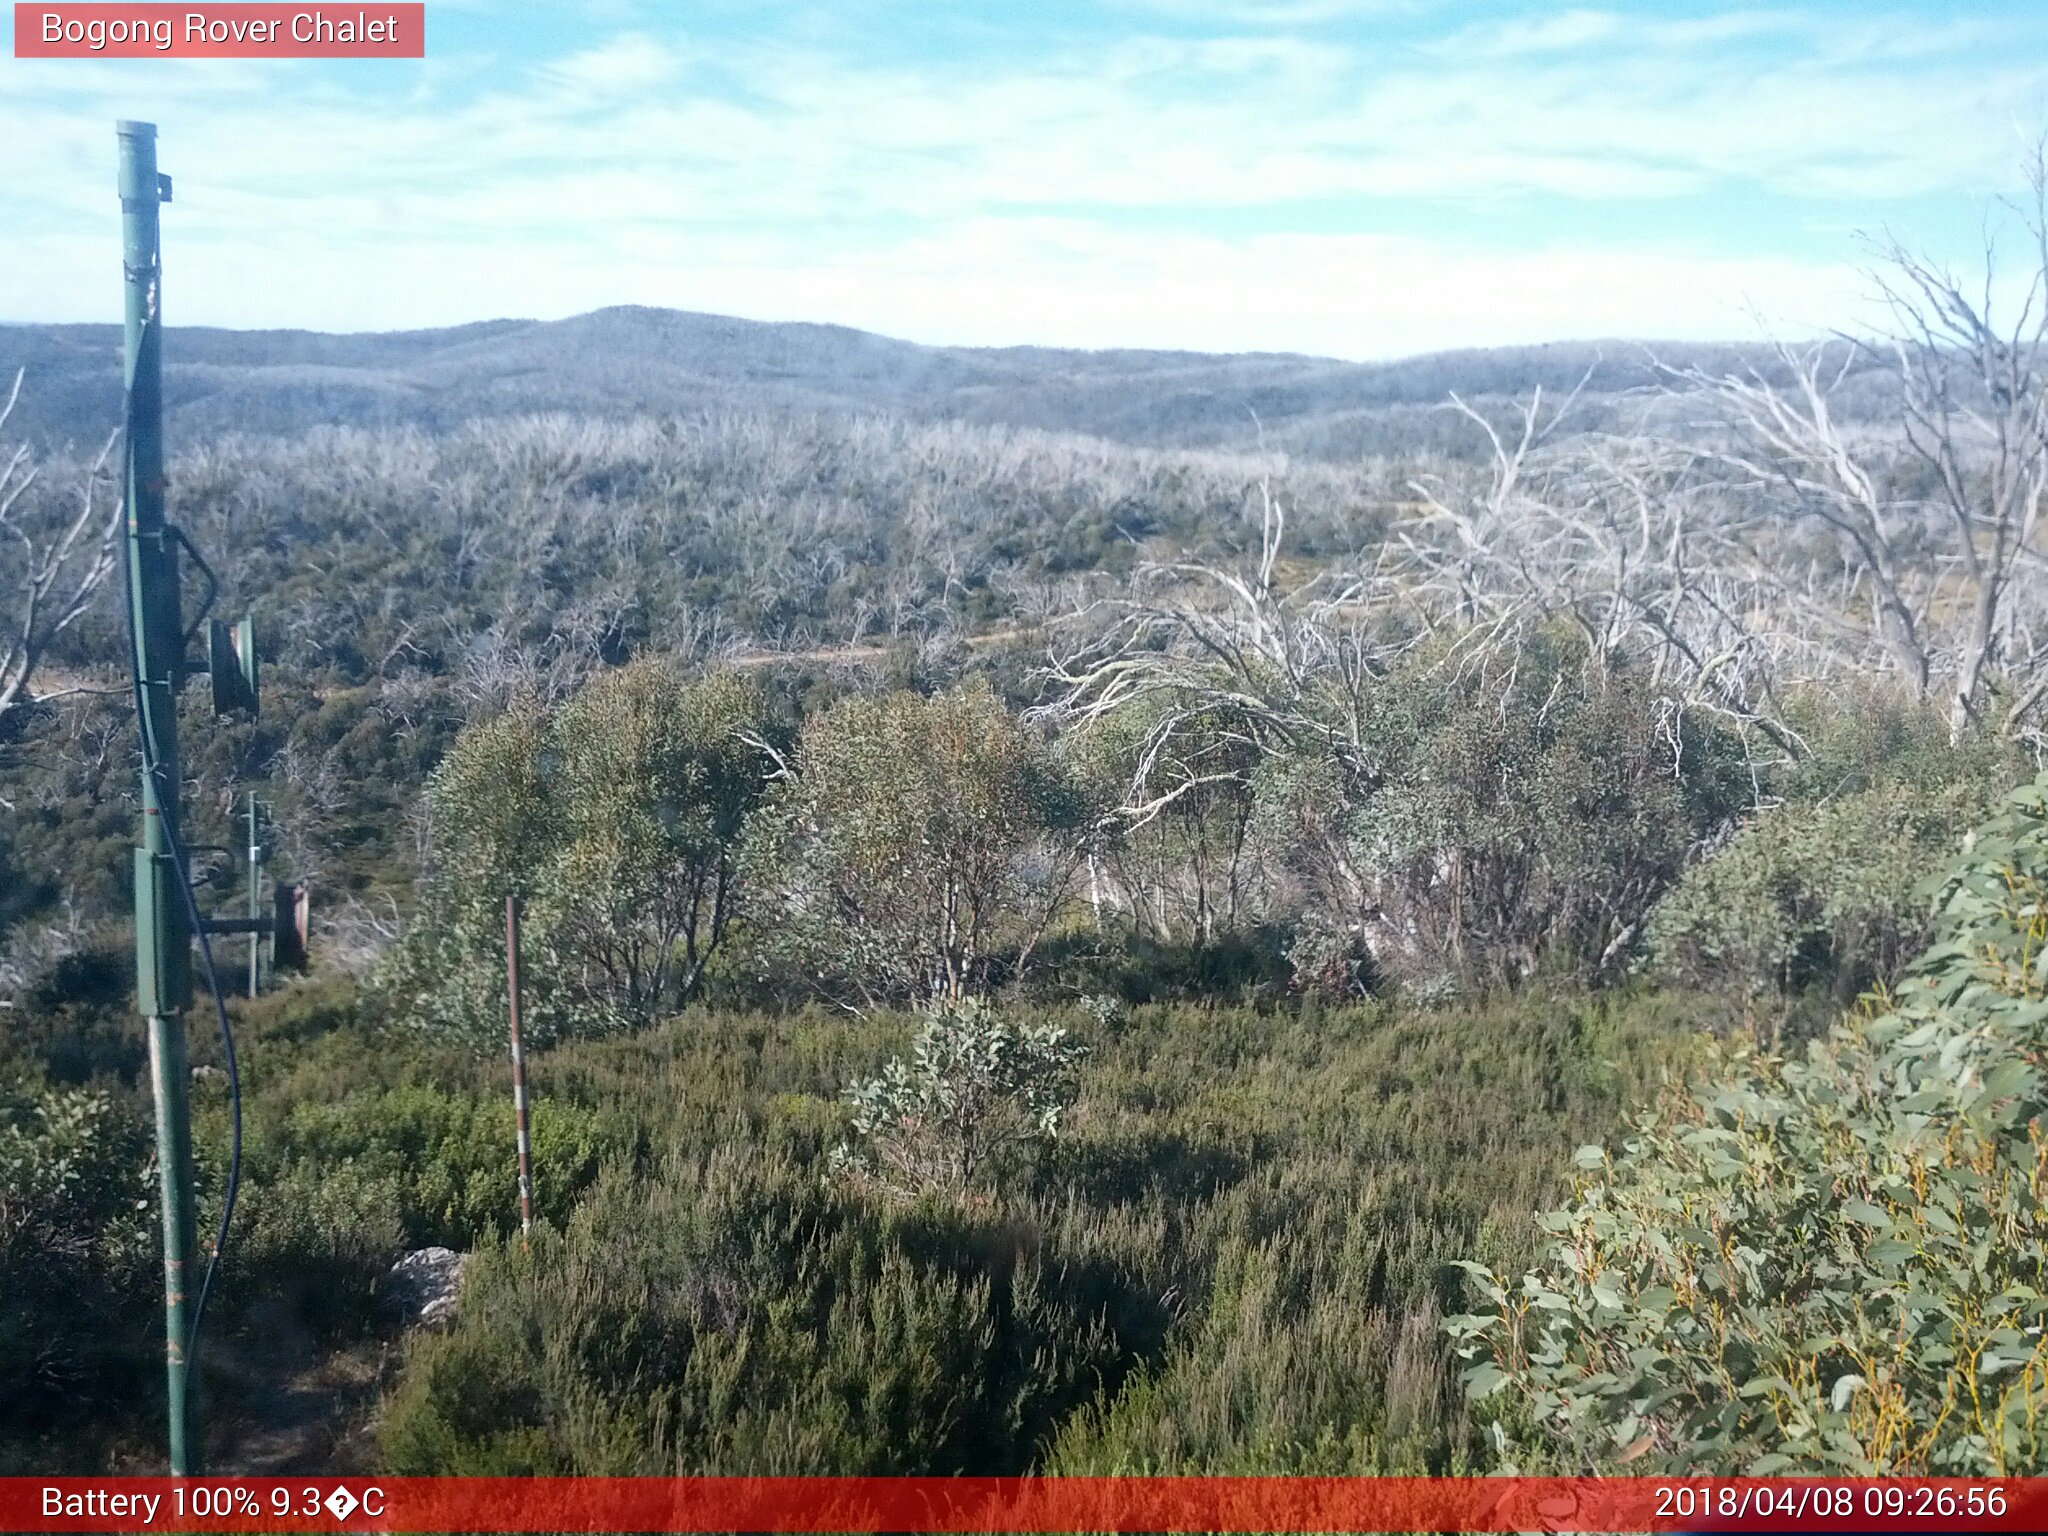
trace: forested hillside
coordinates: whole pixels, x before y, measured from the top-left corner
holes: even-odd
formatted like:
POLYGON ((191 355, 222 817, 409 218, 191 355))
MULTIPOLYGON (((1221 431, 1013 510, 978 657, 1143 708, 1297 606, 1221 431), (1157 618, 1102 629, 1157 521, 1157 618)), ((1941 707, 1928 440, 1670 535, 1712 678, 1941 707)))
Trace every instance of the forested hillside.
MULTIPOLYGON (((433 331, 359 335, 170 328, 166 343, 166 403, 173 432, 190 441, 227 433, 292 434, 327 425, 461 427, 478 418, 559 412, 601 418, 762 411, 891 416, 1083 434, 1141 447, 1249 447, 1259 442, 1312 458, 1343 460, 1383 452, 1476 451, 1481 441, 1440 408, 1451 393, 1494 401, 1587 383, 1590 395, 1607 398, 1660 381, 1659 364, 1723 373, 1772 363, 1769 347, 1618 341, 1456 352, 1366 365, 1298 355, 923 346, 835 326, 750 321, 676 311, 616 308, 553 322, 498 321, 433 331)), ((118 416, 120 330, 112 325, 0 325, 0 379, 26 368, 37 381, 19 425, 46 443, 95 441, 118 416)), ((1875 371, 1841 397, 1866 413, 1886 392, 1875 371)))
MULTIPOLYGON (((1957 295, 1934 345, 1620 354, 1575 347, 1361 366, 1298 358, 932 350, 841 331, 633 311, 387 337, 171 332, 171 516, 221 568, 221 610, 254 612, 268 668, 262 720, 214 722, 190 690, 184 792, 207 906, 239 901, 236 816, 252 791, 269 805, 269 873, 313 888, 314 967, 236 1003, 247 1138, 242 1205, 202 1358, 211 1466, 430 1472, 1491 1471, 1503 1464, 2033 1471, 2041 1351, 2006 1338, 2008 1402, 1960 1448, 1931 1429, 1954 1373, 1905 1367, 1958 1313, 1913 1304, 1904 1364, 1859 1336, 1795 1369, 1759 1347, 1783 1413, 1713 1418, 1734 1364, 1709 1329, 1738 1305, 1774 1340, 1779 1293, 1714 1235, 1794 1230, 1918 1297, 1945 1282, 1840 1225, 1835 1195, 1903 1222, 1923 1125, 1885 1098, 1886 1050, 1943 1062, 1944 1031, 2033 1031, 2041 811, 2001 804, 2035 770, 2048 696, 2048 595, 2038 517, 2048 458, 2040 348, 2001 340, 1957 295), (1828 1193, 1787 1213, 1716 1083, 1792 1127, 1812 1101, 1846 1114, 1834 1072, 1865 1086, 1873 1152, 1787 1133, 1828 1193), (539 1228, 518 1240, 504 1051, 505 900, 523 899, 539 1228), (391 1264, 430 1244, 470 1255, 453 1321, 421 1329, 392 1311, 391 1264), (1622 1317, 1666 1352, 1621 1384, 1599 1335, 1622 1317), (1656 1133, 1602 1152, 1653 1101, 1734 1149, 1656 1133), (1581 1226, 1622 1246, 1613 1275, 1545 1246, 1581 1226), (1668 1195, 1689 1215, 1682 1282, 1655 1226, 1668 1195), (1533 1352, 1515 1270, 1558 1301, 1533 1352), (1974 943, 1990 990, 1954 979, 1974 943)), ((0 368, 27 365, 6 506, 29 551, 0 581, 87 594, 26 615, 22 681, 0 704, 0 1471, 145 1467, 159 1379, 147 1084, 127 953, 136 760, 113 585, 88 581, 105 501, 111 331, 0 329, 0 368)), ((2018 1167, 2039 1082, 1948 1074, 1982 1141, 1951 1162, 2018 1167)), ((224 1190, 229 1104, 218 1049, 194 1022, 196 1112, 208 1220, 224 1190)), ((1952 1225, 2033 1236, 2031 1196, 1963 1187, 1952 1225)), ((2012 1274, 1986 1260, 1956 1294, 2003 1293, 2012 1274)))

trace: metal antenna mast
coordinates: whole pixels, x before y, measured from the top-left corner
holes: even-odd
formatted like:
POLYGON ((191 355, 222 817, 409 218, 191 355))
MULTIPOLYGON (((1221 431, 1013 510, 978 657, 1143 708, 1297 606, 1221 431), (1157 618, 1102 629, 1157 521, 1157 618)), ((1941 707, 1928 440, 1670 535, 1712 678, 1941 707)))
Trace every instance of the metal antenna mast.
POLYGON ((200 915, 183 837, 176 698, 189 674, 209 673, 215 713, 257 712, 258 676, 252 620, 207 619, 219 584, 188 538, 166 519, 162 420, 160 204, 170 201, 171 182, 157 171, 155 125, 127 120, 117 125, 124 259, 125 580, 135 704, 141 741, 141 835, 134 856, 138 1009, 147 1021, 161 1189, 166 1321, 167 1410, 170 1471, 180 1477, 197 1471, 190 1436, 190 1356, 232 1210, 240 1156, 239 1082, 226 1006, 205 936, 231 933, 270 934, 280 968, 304 963, 307 904, 303 887, 279 886, 274 916, 212 919, 200 915), (200 940, 209 990, 221 1027, 233 1107, 233 1140, 219 1241, 202 1277, 196 1273, 195 1206, 184 1013, 193 1001, 191 943, 200 940), (191 558, 208 590, 189 629, 182 614, 180 552, 191 558), (205 625, 206 657, 188 661, 185 650, 205 625))
POLYGON ((124 353, 128 594, 145 760, 141 778, 142 834, 135 856, 138 1007, 147 1022, 160 1171, 165 1283, 169 1447, 172 1474, 184 1476, 194 1470, 187 1441, 187 1360, 195 1231, 184 1011, 191 1002, 190 938, 171 851, 180 813, 176 697, 182 679, 183 645, 177 551, 165 524, 161 386, 159 205, 170 185, 157 171, 154 124, 126 121, 117 125, 125 284, 124 353))

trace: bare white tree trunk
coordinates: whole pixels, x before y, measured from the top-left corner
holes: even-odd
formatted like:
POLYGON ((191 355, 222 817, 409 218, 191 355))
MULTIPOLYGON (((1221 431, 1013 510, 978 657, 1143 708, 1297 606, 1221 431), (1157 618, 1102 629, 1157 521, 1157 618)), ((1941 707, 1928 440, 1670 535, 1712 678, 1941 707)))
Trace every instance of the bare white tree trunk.
MULTIPOLYGON (((8 598, 14 609, 4 617, 6 635, 0 642, 0 719, 38 699, 80 691, 70 687, 39 696, 31 689, 48 647, 89 609, 98 591, 115 568, 121 517, 118 499, 103 507, 101 491, 115 440, 111 435, 84 476, 75 513, 51 519, 29 494, 38 485, 39 468, 25 442, 9 452, 0 447, 0 534, 13 542, 19 552, 8 598)), ((19 401, 24 375, 18 371, 0 412, 0 439, 19 401)))

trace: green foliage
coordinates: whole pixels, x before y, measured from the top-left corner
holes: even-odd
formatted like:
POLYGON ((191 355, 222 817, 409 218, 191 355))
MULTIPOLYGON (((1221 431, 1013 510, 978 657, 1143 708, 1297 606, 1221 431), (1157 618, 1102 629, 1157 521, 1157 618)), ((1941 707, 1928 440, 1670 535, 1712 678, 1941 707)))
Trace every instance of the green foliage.
MULTIPOLYGON (((1084 1166, 1114 1163, 1111 1147, 1128 1147, 1130 1177, 1187 1201, 1162 1213, 1177 1316, 1169 1347, 1125 1388, 1064 1425, 1047 1467, 1062 1474, 1363 1473, 1460 1470, 1471 1451, 1442 1344, 1431 1337, 1460 1235, 1497 1258, 1522 1251, 1522 1214, 1556 1175, 1544 1145, 1558 1128, 1594 1123, 1601 1103, 1623 1102, 1657 1077, 1656 1055, 1672 1050, 1667 1003, 1614 1000, 1592 1007, 1549 1000, 1419 1017, 1374 1007, 1330 1010, 1298 1019, 1221 1012, 1192 1032, 1171 1011, 1145 1010, 1091 1073, 1089 1095, 1057 1157, 1084 1166), (1105 1096, 1117 1103, 1114 1127, 1082 1123, 1105 1096)), ((1112 1178, 1097 1197, 1131 1199, 1148 1220, 1156 1205, 1112 1178)))
POLYGON ((730 1153, 667 1165, 658 1181, 623 1179, 604 1186, 561 1236, 484 1257, 466 1286, 461 1319, 450 1337, 421 1341, 383 1424, 383 1443, 393 1471, 513 1474, 553 1472, 835 1474, 1022 1469, 1036 1432, 1087 1394, 1115 1358, 1108 1330, 1054 1288, 1058 1274, 1045 1258, 1022 1253, 1006 1264, 984 1252, 996 1233, 938 1208, 874 1215, 786 1164, 730 1153))
MULTIPOLYGON (((507 1035, 505 897, 543 888, 559 826, 541 775, 550 722, 542 706, 530 696, 520 698, 500 716, 465 729, 435 772, 425 792, 435 860, 422 881, 415 914, 381 976, 396 1009, 430 1037, 463 1043, 478 1054, 494 1053, 507 1035)), ((608 1009, 584 1009, 566 984, 571 967, 546 905, 538 904, 521 937, 526 962, 522 978, 523 1028, 536 1047, 573 1034, 600 1032, 618 1021, 608 1009)))
MULTIPOLYGON (((516 1225, 518 1208, 510 1094, 500 1097, 408 1084, 381 1091, 352 1093, 337 1100, 295 1103, 267 1133, 257 1166, 307 1180, 318 1170, 346 1169, 357 1187, 381 1192, 364 1206, 390 1218, 405 1247, 440 1245, 466 1249, 516 1225)), ((632 1158, 636 1137, 618 1118, 537 1094, 531 1113, 536 1212, 559 1222, 608 1160, 632 1158)))
POLYGON ((1089 895, 1094 911, 1118 913, 1145 942, 1210 944, 1250 926, 1260 916, 1265 885, 1258 877, 1251 833, 1255 805, 1250 785, 1259 760, 1255 735, 1239 709, 1190 709, 1188 700, 1163 692, 1110 712, 1060 741, 1060 748, 1090 804, 1097 809, 1090 842, 1089 895))
POLYGON ((2025 750, 1991 730, 1975 730, 1953 741, 1946 709, 1874 679, 1849 677, 1826 689, 1803 689, 1787 700, 1787 713, 1799 732, 1805 751, 1796 762, 1778 765, 1770 774, 1769 788, 1790 803, 1817 803, 1889 785, 1936 797, 1968 783, 1987 786, 1986 807, 2000 789, 2021 782, 2031 771, 2025 750))
POLYGON ((1706 1085, 1643 1116, 1617 1156, 1589 1146, 1579 1155, 1586 1177, 1574 1203, 1542 1219, 1556 1240, 1551 1261, 1513 1283, 1471 1266, 1491 1310, 1451 1320, 1477 1399, 1504 1392, 1528 1427, 1527 1455, 1656 1472, 1711 1466, 1753 1472, 2028 1474, 2048 1465, 2042 1410, 2048 1403, 2048 1300, 2038 1288, 2048 1250, 2045 1036, 2048 1021, 2048 779, 2014 793, 1930 891, 1939 913, 1934 939, 1891 993, 1856 1011, 1798 1061, 1737 1054, 1706 1085))
POLYGON ((688 682, 657 662, 643 662, 601 674, 556 710, 524 695, 501 715, 466 729, 436 771, 426 791, 433 851, 415 917, 385 980, 420 1029, 485 1051, 496 1051, 505 1031, 505 897, 518 892, 523 900, 523 1026, 535 1046, 641 1022, 692 993, 732 919, 738 842, 743 820, 759 793, 764 759, 753 741, 767 725, 765 703, 750 682, 728 671, 688 682))
POLYGON ((146 1043, 134 1022, 132 929, 100 934, 33 967, 0 1034, 0 1076, 81 1086, 102 1078, 135 1081, 146 1068, 146 1043))
POLYGON ((1517 1218, 1556 1191, 1555 1139, 1588 1133, 1673 1057, 1670 1005, 1619 997, 1600 1004, 1528 1000, 1478 1013, 1409 1016, 1378 1005, 1303 1013, 1149 1006, 1130 1009, 1105 1033, 1079 1010, 1062 1019, 1091 1045, 1086 1087, 1040 1155, 985 1191, 875 1201, 861 1184, 827 1177, 848 1117, 842 1095, 904 1053, 917 1019, 691 1011, 638 1036, 569 1043, 545 1059, 550 1091, 567 1102, 605 1106, 646 1127, 654 1154, 636 1173, 617 1163, 558 1229, 484 1252, 449 1336, 413 1338, 381 1431, 390 1466, 412 1472, 935 1472, 1447 1469, 1466 1453, 1446 1352, 1435 1337, 1445 1262, 1475 1246, 1505 1262, 1526 1256, 1517 1218))
POLYGON ((1253 1244, 1231 1236, 1218 1251, 1202 1312, 1185 1320, 1169 1359, 1140 1373, 1115 1397, 1099 1400, 1065 1424, 1045 1467, 1052 1474, 1357 1475, 1462 1470, 1464 1449, 1456 1444, 1454 1388, 1442 1367, 1434 1298, 1426 1296, 1399 1310, 1373 1298, 1372 1285, 1385 1283, 1385 1245, 1356 1242, 1345 1256, 1362 1264, 1359 1281, 1346 1285, 1331 1274, 1304 1286, 1304 1256, 1275 1241, 1253 1244))
MULTIPOLYGON (((487 1065, 384 1020, 345 982, 330 981, 271 995, 243 1010, 238 1029, 245 1098, 245 1150, 241 1199, 215 1320, 222 1330, 255 1338, 308 1337, 326 1346, 357 1340, 370 1325, 379 1280, 401 1252, 431 1244, 469 1250, 513 1229, 518 1219, 517 1170, 508 1065, 502 1056, 487 1065)), ((630 1165, 639 1153, 643 1132, 619 1110, 576 1102, 557 1093, 535 1063, 531 1073, 534 1194, 537 1211, 559 1222, 609 1165, 630 1165)), ((194 1125, 204 1224, 216 1221, 225 1166, 228 1105, 219 1073, 194 1083, 194 1125)), ((195 1056, 207 1060, 215 1048, 203 1038, 194 1040, 195 1056)))
POLYGON ((855 1141, 838 1149, 835 1166, 875 1179, 899 1193, 916 1194, 935 1188, 959 1194, 1003 1171, 1002 1165, 1022 1150, 1057 1136, 1061 1117, 1077 1093, 1076 1068, 1087 1052, 1060 1024, 1016 1025, 1002 1018, 981 999, 968 998, 928 1008, 909 1057, 890 1060, 879 1075, 847 1089, 855 1141))
POLYGON ((1841 1008, 1865 988, 1889 981, 1929 934, 1934 909, 1916 889, 1926 871, 1945 865, 1971 825, 1986 813, 2001 790, 2023 777, 2022 757, 2012 745, 1982 731, 1952 744, 1942 711, 1875 688, 1851 684, 1836 698, 1799 697, 1793 709, 1807 748, 1805 757, 1774 769, 1769 782, 1784 803, 1750 818, 1716 851, 1690 868, 1653 914, 1647 933, 1647 959, 1660 974, 1726 998, 1767 1043, 1808 994, 1828 1008, 1841 1008))
MULTIPOLYGON (((216 1402, 266 1381, 261 1350, 360 1348, 371 1331, 377 1279, 399 1249, 433 1241, 482 1251, 452 1335, 408 1335, 384 1427, 388 1465, 420 1470, 850 1470, 1389 1469, 1454 1466, 1465 1439, 1443 1353, 1429 1342, 1446 1259, 1477 1250, 1505 1264, 1527 1256, 1517 1216, 1556 1194, 1555 1142, 1593 1133, 1670 1057, 1679 1007, 1653 998, 1528 999, 1423 1016, 1380 1004, 1324 1009, 1037 1005, 1036 1020, 1090 1046, 1086 1090, 1060 1118, 1060 1136, 983 1190, 880 1201, 828 1172, 853 1115, 844 1093, 910 1053, 920 1018, 690 1009, 634 1035, 564 1042, 530 1062, 542 1222, 529 1260, 516 1242, 508 1071, 383 1020, 377 1001, 333 976, 237 1006, 248 1105, 243 1210, 209 1320, 216 1402)), ((143 1098, 113 1096, 118 1133, 91 1144, 131 1148, 141 1256, 10 1272, 2 1314, 36 1330, 37 1349, 67 1384, 0 1440, 8 1466, 88 1470, 156 1451, 162 1338, 143 1098), (52 1277, 38 1311, 14 1307, 38 1275, 52 1277)), ((219 1074, 193 1082, 204 1226, 216 1216, 227 1129, 219 1074)), ((195 1032, 195 1065, 213 1064, 212 1045, 195 1032)))
POLYGON ((154 1189, 146 1130, 105 1093, 75 1090, 23 1091, 0 1092, 0 1472, 23 1474, 60 1464, 77 1468, 79 1454, 129 1417, 138 1367, 162 1359, 145 1332, 161 1308, 152 1308, 154 1189))
POLYGON ((1883 785, 1817 804, 1791 804, 1762 814, 1740 829, 1724 848, 1690 869, 1653 914, 1647 933, 1650 963, 1679 982, 1731 998, 1768 1042, 1795 994, 1824 988, 1838 1007, 1871 985, 1890 980, 1907 957, 1925 942, 1935 913, 1919 888, 1926 870, 1942 866, 1995 793, 1995 786, 1964 782, 1933 793, 1905 785, 1883 785))
POLYGON ((763 952, 824 990, 874 1000, 961 996, 991 984, 1000 957, 1021 966, 1063 899, 1076 856, 1073 838, 1051 835, 1079 822, 1080 804, 1049 750, 1021 726, 985 683, 974 682, 929 699, 906 694, 845 699, 805 722, 793 771, 776 780, 751 832, 747 870, 763 952))
MULTIPOLYGON (((329 1347, 360 1338, 372 1326, 378 1282, 400 1254, 413 1245, 408 1229, 420 1225, 420 1200, 410 1180, 391 1171, 388 1160, 374 1155, 359 1162, 348 1158, 332 1163, 308 1157, 251 1170, 241 1192, 228 1264, 223 1268, 216 1326, 230 1324, 240 1332, 300 1334, 329 1347)), ((447 1179, 445 1166, 429 1178, 436 1185, 447 1179)))
POLYGON ((146 1176, 148 1149, 135 1124, 104 1093, 58 1089, 0 1105, 0 1237, 0 1262, 12 1269, 32 1255, 50 1257, 61 1254, 118 1263, 136 1258, 146 1249, 150 1233, 147 1196, 154 1187, 146 1176))
POLYGON ((560 778, 550 786, 563 840, 546 882, 560 910, 565 942, 596 988, 638 1018, 665 1003, 691 995, 732 914, 736 854, 744 820, 760 795, 767 760, 757 742, 766 726, 764 699, 748 679, 732 671, 715 672, 692 684, 653 664, 636 664, 602 676, 583 687, 562 709, 552 734, 560 778))
POLYGON ((1362 945, 1378 969, 1424 988, 1523 981, 1550 967, 1595 977, 1617 972, 1652 905, 1678 877, 1692 848, 1744 805, 1750 787, 1736 742, 1693 717, 1671 709, 1648 682, 1626 669, 1599 671, 1576 639, 1538 636, 1499 664, 1458 667, 1426 656, 1408 663, 1369 694, 1358 734, 1364 764, 1346 780, 1324 761, 1276 760, 1260 785, 1270 836, 1314 896, 1296 964, 1308 978, 1329 974, 1346 963, 1347 945, 1362 945))

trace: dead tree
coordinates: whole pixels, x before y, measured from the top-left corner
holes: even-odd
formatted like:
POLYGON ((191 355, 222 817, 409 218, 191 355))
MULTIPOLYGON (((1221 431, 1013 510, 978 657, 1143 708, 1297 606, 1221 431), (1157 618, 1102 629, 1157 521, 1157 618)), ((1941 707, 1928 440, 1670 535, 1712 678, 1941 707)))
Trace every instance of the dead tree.
POLYGON ((1080 736, 1113 719, 1136 723, 1135 738, 1124 743, 1121 782, 1110 792, 1088 844, 1091 891, 1099 917, 1105 885, 1120 886, 1134 921, 1147 928, 1139 908, 1150 904, 1158 926, 1208 938, 1219 920, 1235 921, 1289 880, 1354 930, 1371 897, 1343 816, 1375 783, 1367 720, 1372 690, 1407 640, 1378 631, 1371 606, 1378 573, 1331 571, 1291 580, 1283 563, 1286 508, 1264 479, 1257 484, 1258 553, 1238 562, 1184 560, 1143 565, 1127 595, 1092 604, 1073 616, 1074 640, 1054 644, 1044 675, 1053 696, 1033 714, 1080 736), (1262 860, 1250 844, 1255 775, 1266 762, 1296 763, 1316 779, 1315 791, 1289 796, 1277 813, 1297 823, 1286 836, 1285 870, 1262 860), (1142 870, 1127 858, 1134 848, 1176 847, 1185 867, 1142 870))
POLYGON ((1779 348, 1776 377, 1673 375, 1683 385, 1706 389, 1721 407, 1731 438, 1712 455, 1757 515, 1730 548, 1741 552, 1761 593, 1841 629, 1840 642, 1869 650, 1921 697, 1945 696, 1952 738, 1983 722, 2017 735, 2037 735, 2048 683, 2040 520, 2048 470, 2048 209, 2039 149, 2028 167, 2029 200, 2013 206, 2025 235, 2028 269, 2015 297, 1998 295, 2003 263, 1988 240, 1980 273, 1969 282, 1892 240, 1883 244, 1876 286, 1890 320, 1885 334, 1799 350, 1779 348), (1851 369, 1878 369, 1897 395, 1897 424, 1889 430, 1853 429, 1832 408, 1836 390, 1851 369), (1826 553, 1837 566, 1833 581, 1815 579, 1811 556, 1826 553), (1800 549, 1800 533, 1818 534, 1822 550, 1800 549))
POLYGON ((1421 513, 1392 529, 1377 600, 1440 639, 1445 666, 1486 666, 1515 651, 1532 628, 1564 620, 1580 631, 1589 665, 1601 672, 1624 661, 1643 660, 1674 710, 1703 709, 1763 738, 1766 752, 1792 753, 1798 746, 1778 696, 1778 679, 1803 641, 1780 607, 1757 603, 1753 583, 1727 547, 1732 501, 1700 469, 1701 451, 1647 432, 1588 434, 1567 430, 1580 387, 1549 406, 1539 388, 1504 427, 1454 395, 1449 405, 1480 427, 1492 451, 1484 468, 1462 477, 1430 476, 1411 482, 1421 513))
POLYGON ((1265 480, 1257 486, 1261 544, 1255 561, 1241 564, 1188 560, 1145 564, 1133 576, 1132 594, 1093 605, 1093 635, 1052 651, 1045 674, 1054 696, 1037 714, 1065 725, 1083 726, 1143 703, 1153 720, 1117 818, 1128 828, 1145 824, 1177 801, 1214 783, 1241 780, 1245 771, 1238 756, 1190 772, 1187 764, 1216 756, 1179 751, 1193 737, 1227 742, 1242 736, 1252 746, 1318 747, 1344 764, 1358 761, 1369 682, 1387 658, 1364 621, 1374 579, 1330 571, 1290 585, 1279 572, 1287 514, 1265 480))
MULTIPOLYGON (((111 435, 83 476, 74 513, 65 513, 39 495, 42 472, 26 442, 0 452, 0 534, 11 541, 18 554, 5 564, 7 600, 14 610, 5 616, 6 637, 0 640, 0 719, 38 700, 84 691, 72 686, 37 695, 32 689, 36 673, 51 645, 88 611, 98 591, 115 569, 120 525, 119 498, 101 497, 115 440, 111 435)), ((18 371, 0 413, 1 438, 20 398, 24 374, 18 371)))
POLYGON ((1592 662, 1644 655, 1679 707, 1711 709, 1795 755, 1803 747, 1781 704, 1789 688, 1857 672, 1890 672, 1918 696, 1945 701, 1952 738, 1983 722, 2038 741, 2048 700, 2048 582, 2039 524, 2048 481, 2048 227, 2041 156, 2035 155, 2021 215, 2031 268, 2009 310, 1996 303, 2000 263, 1987 245, 1981 289, 1890 242, 1876 283, 1891 320, 1886 335, 1776 348, 1770 362, 1736 375, 1673 367, 1636 433, 1567 435, 1564 406, 1546 413, 1539 393, 1505 431, 1453 397, 1490 442, 1492 462, 1478 479, 1418 481, 1426 515, 1395 529, 1387 596, 1476 656, 1511 649, 1530 624, 1566 618, 1583 630, 1592 662), (1864 388, 1881 378, 1896 409, 1879 423, 1848 421, 1836 406, 1845 382, 1864 388), (1684 433, 1648 424, 1675 416, 1693 423, 1684 433))

